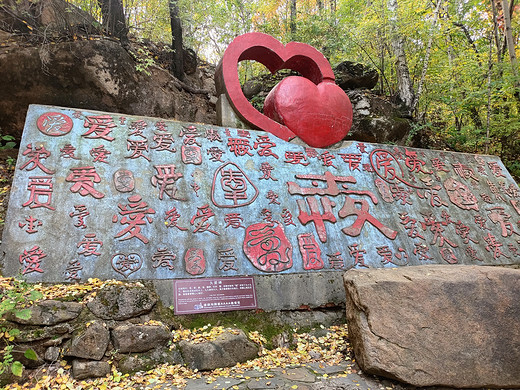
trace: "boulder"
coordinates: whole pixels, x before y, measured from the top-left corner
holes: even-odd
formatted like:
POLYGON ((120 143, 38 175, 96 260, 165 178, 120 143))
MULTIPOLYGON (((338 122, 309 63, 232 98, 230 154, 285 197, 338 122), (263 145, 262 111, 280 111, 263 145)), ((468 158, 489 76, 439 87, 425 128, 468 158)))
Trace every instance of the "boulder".
POLYGON ((109 285, 97 292, 96 296, 87 305, 91 312, 97 317, 108 320, 124 320, 150 312, 158 299, 155 293, 143 286, 135 285, 109 285))
POLYGON ((24 343, 37 341, 44 340, 50 345, 55 345, 55 342, 59 343, 62 340, 66 338, 70 338, 73 331, 73 327, 68 323, 63 323, 52 326, 41 327, 35 328, 26 328, 24 327, 20 329, 20 333, 15 337, 15 341, 24 343))
POLYGON ((29 319, 23 319, 16 317, 11 311, 7 317, 8 320, 16 323, 28 325, 42 325, 49 326, 74 319, 80 314, 84 306, 83 304, 75 302, 64 302, 53 300, 47 300, 36 303, 30 307, 31 315, 29 319))
POLYGON ((389 377, 417 386, 442 386, 462 388, 496 387, 501 388, 520 387, 520 321, 520 270, 485 266, 450 266, 435 265, 384 269, 350 270, 344 276, 349 336, 354 349, 356 361, 364 372, 389 377))
POLYGON ((165 325, 150 325, 126 324, 117 327, 112 330, 112 342, 115 349, 121 353, 130 353, 145 352, 154 348, 164 346, 171 340, 171 333, 165 325))
POLYGON ((118 369, 122 374, 133 373, 139 371, 148 371, 158 365, 165 364, 175 365, 176 364, 182 364, 183 360, 180 352, 176 349, 171 350, 166 347, 156 348, 146 353, 130 354, 122 356, 117 364, 118 369))
POLYGON ((212 370, 217 368, 234 366, 235 364, 249 360, 258 357, 259 347, 248 339, 243 331, 234 329, 227 329, 213 341, 206 341, 199 343, 195 343, 184 340, 179 343, 179 346, 186 365, 193 369, 204 370, 212 370))
POLYGON ((377 71, 362 64, 349 61, 343 61, 334 68, 334 72, 336 80, 336 84, 345 90, 360 89, 371 89, 375 87, 378 81, 379 75, 377 71))
POLYGON ((72 366, 72 371, 73 377, 77 380, 96 377, 104 377, 110 373, 110 364, 105 361, 88 361, 74 360, 72 366))
POLYGON ((100 360, 103 358, 109 342, 109 331, 105 323, 100 321, 87 322, 85 327, 73 333, 72 339, 65 344, 63 355, 95 360, 100 360))

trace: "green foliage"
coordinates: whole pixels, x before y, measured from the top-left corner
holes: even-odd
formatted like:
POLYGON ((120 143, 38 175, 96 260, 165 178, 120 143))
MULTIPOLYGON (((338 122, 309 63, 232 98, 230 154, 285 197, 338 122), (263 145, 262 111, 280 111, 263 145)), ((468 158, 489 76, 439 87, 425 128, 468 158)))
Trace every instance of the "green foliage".
MULTIPOLYGON (((0 375, 10 369, 12 373, 17 376, 21 376, 23 371, 23 366, 19 361, 15 361, 12 354, 14 350, 15 345, 12 344, 15 339, 15 337, 19 335, 20 331, 8 324, 5 318, 7 315, 12 314, 18 318, 26 320, 30 318, 31 314, 30 309, 24 307, 24 306, 41 298, 43 294, 33 289, 26 283, 17 279, 13 279, 9 286, 3 288, 3 292, 0 303, 0 337, 5 345, 2 351, 3 358, 0 362, 0 375)), ((33 349, 27 349, 24 353, 25 357, 32 360, 38 359, 33 349)))
POLYGON ((13 149, 16 145, 15 139, 13 136, 9 135, 0 135, 0 150, 11 149, 13 149))
POLYGON ((140 72, 142 72, 148 76, 152 75, 151 74, 148 70, 149 67, 156 64, 155 63, 154 58, 153 58, 151 53, 141 48, 138 48, 138 53, 136 57, 136 70, 140 72))

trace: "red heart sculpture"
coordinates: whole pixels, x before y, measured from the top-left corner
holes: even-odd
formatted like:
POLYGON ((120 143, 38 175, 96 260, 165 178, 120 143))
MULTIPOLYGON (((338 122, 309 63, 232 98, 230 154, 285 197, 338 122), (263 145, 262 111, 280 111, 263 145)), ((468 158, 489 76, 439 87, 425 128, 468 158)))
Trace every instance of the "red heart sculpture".
MULTIPOLYGON (((288 118, 297 115, 303 115, 304 110, 318 106, 308 105, 295 108, 296 114, 287 115, 286 109, 281 109, 274 118, 282 118, 285 124, 279 123, 256 110, 243 94, 238 75, 238 62, 245 60, 254 60, 263 64, 274 74, 281 69, 289 69, 297 71, 316 86, 325 84, 318 89, 326 91, 319 94, 328 102, 335 101, 340 94, 333 92, 334 99, 327 98, 335 78, 331 67, 327 59, 318 51, 310 45, 296 42, 290 42, 285 46, 274 38, 266 34, 260 33, 249 33, 237 37, 227 48, 217 68, 215 80, 217 92, 226 94, 235 111, 241 119, 256 128, 267 131, 287 141, 293 138, 297 135, 311 146, 318 147, 328 146, 340 140, 347 134, 352 122, 352 109, 347 96, 343 92, 343 98, 347 103, 338 106, 351 108, 341 112, 333 112, 328 109, 326 115, 340 116, 342 120, 323 122, 324 127, 333 123, 335 128, 310 126, 309 122, 300 121, 294 126, 293 120, 288 118), (335 122, 343 123, 341 132, 335 122), (321 140, 316 144, 309 143, 317 139, 321 140)), ((276 89, 280 92, 287 89, 283 80, 276 89)), ((298 101, 303 102, 302 94, 298 96, 298 101)), ((322 101, 320 107, 327 107, 322 101)))
POLYGON ((286 78, 276 85, 266 98, 264 105, 264 114, 291 129, 307 144, 314 147, 326 147, 342 140, 348 132, 352 123, 352 106, 344 91, 332 81, 323 81, 317 85, 303 77, 292 76, 286 78))

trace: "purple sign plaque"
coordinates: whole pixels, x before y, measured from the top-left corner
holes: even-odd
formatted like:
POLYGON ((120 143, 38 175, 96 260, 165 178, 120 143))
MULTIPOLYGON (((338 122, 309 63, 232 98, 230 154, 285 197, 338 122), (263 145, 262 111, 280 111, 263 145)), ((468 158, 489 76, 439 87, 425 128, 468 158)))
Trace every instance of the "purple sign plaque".
POLYGON ((180 279, 174 281, 174 285, 175 303, 174 308, 175 314, 190 314, 208 312, 214 312, 238 310, 253 309, 257 308, 257 303, 255 287, 253 277, 235 277, 231 278, 180 279))

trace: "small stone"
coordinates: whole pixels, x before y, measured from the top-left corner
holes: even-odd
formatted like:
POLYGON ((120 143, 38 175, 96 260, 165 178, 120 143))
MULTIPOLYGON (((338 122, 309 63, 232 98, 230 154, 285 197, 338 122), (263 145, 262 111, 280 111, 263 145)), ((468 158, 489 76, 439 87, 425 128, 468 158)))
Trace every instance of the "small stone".
POLYGON ((95 360, 101 360, 103 357, 109 342, 109 332, 104 322, 98 321, 94 321, 90 323, 87 323, 85 327, 75 332, 74 333, 71 340, 67 342, 64 351, 64 356, 71 356, 95 360))
POLYGON ((179 344, 180 349, 185 361, 186 365, 193 369, 204 370, 211 370, 217 368, 232 366, 240 362, 244 362, 257 357, 259 349, 257 345, 251 342, 241 330, 227 330, 213 341, 207 341, 200 343, 194 343, 183 340, 179 344))
POLYGON ((72 371, 73 377, 77 380, 79 380, 88 378, 103 377, 110 373, 110 363, 103 361, 88 361, 74 360, 72 366, 72 371))
POLYGON ((137 372, 138 371, 147 371, 154 368, 155 366, 167 363, 171 365, 182 364, 183 360, 180 352, 176 349, 171 350, 163 347, 164 348, 157 348, 146 353, 125 355, 119 360, 117 366, 119 371, 124 374, 137 372))
POLYGON ((316 380, 315 376, 306 369, 302 367, 296 368, 283 370, 286 372, 282 372, 278 375, 290 381, 296 381, 301 382, 312 383, 316 380))
POLYGON ((167 327, 163 325, 147 325, 130 324, 119 326, 112 330, 112 341, 115 349, 122 353, 134 353, 147 351, 157 347, 165 346, 171 339, 171 334, 167 327))
POLYGON ((98 291, 95 298, 86 305, 96 317, 108 320, 124 320, 150 312, 157 301, 157 295, 143 286, 129 285, 110 285, 98 291))
POLYGON ((53 300, 46 300, 33 305, 30 307, 31 315, 29 319, 21 319, 17 317, 11 312, 7 315, 7 319, 10 321, 26 325, 43 325, 48 326, 75 319, 81 312, 84 306, 83 304, 75 302, 64 302, 53 300))
POLYGON ((44 359, 48 362, 57 362, 60 356, 60 348, 55 346, 50 346, 52 347, 48 347, 45 352, 44 359))

